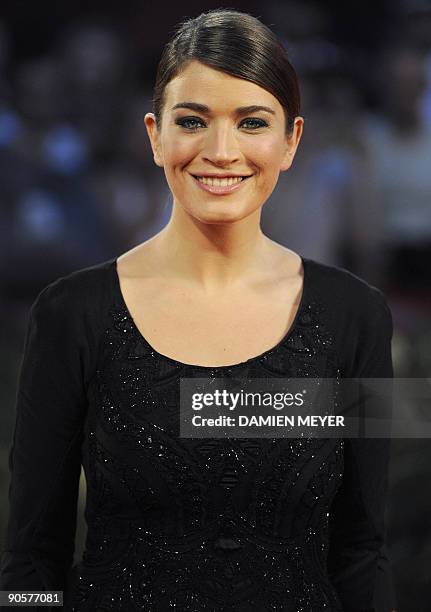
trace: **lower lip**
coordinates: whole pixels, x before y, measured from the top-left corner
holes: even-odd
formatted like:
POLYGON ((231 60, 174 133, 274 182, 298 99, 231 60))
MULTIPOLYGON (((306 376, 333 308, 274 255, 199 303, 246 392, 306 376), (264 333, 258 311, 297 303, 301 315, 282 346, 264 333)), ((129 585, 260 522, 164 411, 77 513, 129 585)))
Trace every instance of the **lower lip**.
POLYGON ((227 186, 221 186, 209 185, 202 182, 192 176, 193 180, 197 183, 199 187, 205 191, 210 193, 219 195, 228 194, 236 190, 249 180, 250 177, 244 179, 237 183, 227 186))

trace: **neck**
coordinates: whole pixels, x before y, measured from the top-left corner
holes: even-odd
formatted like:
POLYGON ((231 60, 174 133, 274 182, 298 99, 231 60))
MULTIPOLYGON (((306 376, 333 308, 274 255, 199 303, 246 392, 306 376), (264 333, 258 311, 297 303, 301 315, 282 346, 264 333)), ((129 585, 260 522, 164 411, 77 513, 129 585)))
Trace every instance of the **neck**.
POLYGON ((162 267, 177 278, 183 278, 199 285, 205 290, 221 290, 234 287, 246 280, 268 272, 270 257, 274 255, 273 242, 260 230, 260 209, 240 220, 222 223, 203 223, 187 214, 180 206, 174 204, 171 217, 167 225, 157 236, 157 254, 162 267))

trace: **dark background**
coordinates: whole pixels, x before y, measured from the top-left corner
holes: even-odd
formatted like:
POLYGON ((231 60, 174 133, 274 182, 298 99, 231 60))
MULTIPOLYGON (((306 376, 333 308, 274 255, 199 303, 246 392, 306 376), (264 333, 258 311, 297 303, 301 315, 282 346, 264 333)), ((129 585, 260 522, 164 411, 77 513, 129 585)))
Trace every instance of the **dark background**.
MULTIPOLYGON (((131 1, 82 3, 50 0, 42 3, 22 1, 3 3, 0 12, 0 299, 1 318, 0 379, 0 549, 7 520, 8 454, 15 417, 15 394, 29 307, 39 291, 49 282, 76 269, 92 265, 119 254, 154 235, 169 219, 171 202, 163 171, 154 165, 142 117, 149 110, 157 62, 176 22, 212 8, 228 7, 249 12, 274 29, 284 42, 300 79, 304 133, 292 168, 282 175, 261 216, 264 233, 306 257, 345 267, 385 291, 394 319, 393 357, 396 377, 431 379, 431 2, 426 0, 363 3, 284 1, 219 3, 189 1, 176 4, 131 1)), ((400 612, 429 612, 431 606, 431 444, 428 439, 394 439, 388 505, 388 541, 394 568, 400 612)), ((76 555, 81 556, 85 535, 85 481, 82 475, 76 555)), ((413 404, 406 408, 417 418, 419 408, 413 404)))

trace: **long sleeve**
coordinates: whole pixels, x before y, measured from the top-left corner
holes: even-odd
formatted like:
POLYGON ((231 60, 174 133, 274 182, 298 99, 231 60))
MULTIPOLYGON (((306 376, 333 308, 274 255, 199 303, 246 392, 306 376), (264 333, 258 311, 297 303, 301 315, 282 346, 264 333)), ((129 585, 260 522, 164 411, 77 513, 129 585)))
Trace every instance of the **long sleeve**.
MULTIPOLYGON (((346 612, 390 612, 396 609, 396 601, 390 563, 387 555, 385 537, 385 508, 388 483, 388 470, 390 454, 390 438, 345 438, 345 466, 342 483, 331 507, 330 518, 330 543, 328 557, 328 571, 346 612)), ((393 328, 392 316, 383 294, 378 291, 375 306, 365 315, 366 324, 361 327, 352 366, 346 377, 350 378, 393 378, 391 347, 393 328)))
POLYGON ((72 297, 69 284, 60 279, 41 291, 31 308, 25 340, 16 399, 16 417, 12 443, 9 452, 10 483, 9 488, 9 519, 7 528, 5 549, 2 554, 0 568, 0 588, 4 590, 65 590, 68 572, 73 564, 81 458, 81 449, 86 403, 86 397, 83 372, 88 355, 82 321, 79 316, 79 300, 72 297))

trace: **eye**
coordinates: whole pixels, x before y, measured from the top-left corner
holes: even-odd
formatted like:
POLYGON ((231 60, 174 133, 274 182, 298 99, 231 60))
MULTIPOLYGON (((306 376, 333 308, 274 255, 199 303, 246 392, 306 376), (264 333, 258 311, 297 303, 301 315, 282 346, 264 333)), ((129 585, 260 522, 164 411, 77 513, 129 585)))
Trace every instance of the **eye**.
MULTIPOLYGON (((184 117, 175 119, 175 123, 181 127, 185 128, 188 131, 196 131, 200 125, 205 127, 205 123, 198 117, 184 117)), ((264 127, 268 127, 268 123, 262 119, 256 118, 247 118, 241 122, 240 126, 244 126, 248 129, 255 130, 264 127)))
POLYGON ((198 128, 197 127, 196 123, 203 123, 200 118, 196 117, 186 117, 182 118, 175 119, 175 123, 180 126, 190 131, 194 131, 198 128))
MULTIPOLYGON (((242 122, 242 126, 245 123, 252 124, 251 130, 252 129, 257 129, 262 127, 266 127, 268 126, 267 122, 261 119, 255 118, 247 118, 242 122)), ((246 128, 249 129, 251 128, 246 128)))

